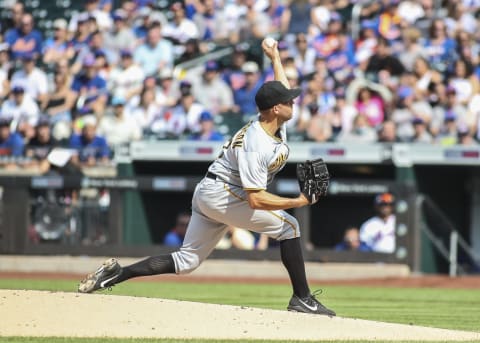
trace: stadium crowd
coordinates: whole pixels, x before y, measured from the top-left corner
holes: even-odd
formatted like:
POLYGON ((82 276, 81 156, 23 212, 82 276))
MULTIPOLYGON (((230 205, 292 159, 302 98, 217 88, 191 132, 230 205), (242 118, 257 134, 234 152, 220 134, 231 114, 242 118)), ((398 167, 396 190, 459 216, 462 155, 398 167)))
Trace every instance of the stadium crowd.
MULTIPOLYGON (((74 163, 90 165, 110 160, 114 146, 141 139, 225 140, 232 133, 219 124, 226 119, 244 123, 257 113, 253 95, 263 82, 273 78, 271 67, 264 62, 258 48, 262 39, 267 36, 276 37, 290 85, 302 87, 303 92, 295 104, 294 117, 287 126, 293 140, 302 141, 359 143, 388 142, 428 143, 445 146, 456 144, 477 145, 480 133, 479 0, 419 1, 384 0, 367 2, 362 6, 358 20, 351 17, 356 0, 327 1, 321 0, 282 1, 278 0, 189 0, 171 3, 166 10, 159 10, 152 0, 85 0, 83 11, 73 12, 71 17, 55 18, 50 32, 39 31, 33 16, 20 1, 12 5, 10 19, 2 21, 0 47, 0 155, 22 157, 31 165, 44 159, 50 148, 58 145, 78 150, 74 163), (180 68, 184 63, 205 55, 220 47, 233 47, 231 56, 207 60, 194 68, 180 68)), ((19 159, 1 158, 0 162, 6 169, 16 166, 19 159)))

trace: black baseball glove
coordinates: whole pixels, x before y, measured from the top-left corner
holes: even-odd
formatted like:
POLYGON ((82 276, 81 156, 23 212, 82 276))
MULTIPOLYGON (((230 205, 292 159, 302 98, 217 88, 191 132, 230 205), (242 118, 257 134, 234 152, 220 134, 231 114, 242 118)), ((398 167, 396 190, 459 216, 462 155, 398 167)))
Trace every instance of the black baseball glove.
POLYGON ((326 196, 330 178, 326 164, 322 158, 312 160, 307 160, 306 162, 297 164, 297 176, 301 192, 305 195, 311 204, 313 204, 317 202, 321 196, 326 196))

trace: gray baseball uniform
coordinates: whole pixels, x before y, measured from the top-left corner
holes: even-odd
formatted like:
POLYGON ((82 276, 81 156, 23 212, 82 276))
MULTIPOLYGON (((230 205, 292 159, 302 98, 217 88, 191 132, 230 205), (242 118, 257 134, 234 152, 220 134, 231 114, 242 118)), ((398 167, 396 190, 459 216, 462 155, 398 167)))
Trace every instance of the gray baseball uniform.
POLYGON ((225 144, 218 158, 210 165, 207 175, 197 186, 194 193, 192 203, 192 215, 183 244, 179 251, 172 254, 175 265, 176 273, 181 274, 190 272, 197 268, 204 259, 210 254, 229 227, 239 227, 265 234, 274 239, 281 240, 294 238, 300 236, 298 221, 284 210, 271 211, 251 209, 247 200, 246 190, 265 190, 274 177, 284 166, 288 158, 289 152, 284 131, 280 137, 272 136, 263 129, 258 119, 250 122, 235 134, 232 139, 225 144))

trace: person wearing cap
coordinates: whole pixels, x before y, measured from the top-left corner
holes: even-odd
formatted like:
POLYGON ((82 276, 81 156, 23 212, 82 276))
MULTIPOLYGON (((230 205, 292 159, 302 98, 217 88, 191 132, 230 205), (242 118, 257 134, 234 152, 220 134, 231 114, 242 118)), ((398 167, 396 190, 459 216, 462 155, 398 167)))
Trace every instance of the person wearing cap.
POLYGON ((9 45, 11 49, 11 57, 14 59, 18 59, 22 57, 27 53, 36 57, 40 56, 42 52, 42 44, 43 40, 41 32, 34 28, 34 17, 29 13, 25 13, 22 17, 20 27, 18 28, 13 28, 5 33, 5 40, 9 45))
POLYGON ((40 113, 37 103, 25 92, 25 88, 21 85, 13 84, 11 90, 9 98, 3 102, 0 112, 3 116, 8 116, 12 119, 11 126, 12 130, 22 134, 28 141, 33 135, 34 131, 33 129, 37 123, 40 113))
POLYGON ((12 84, 19 84, 23 85, 26 93, 32 98, 38 102, 42 102, 46 99, 48 91, 48 80, 47 75, 44 70, 40 68, 35 65, 36 62, 35 55, 30 53, 26 53, 21 57, 22 63, 22 68, 13 73, 11 80, 12 84))
POLYGON ((83 2, 84 6, 84 11, 80 12, 74 12, 70 20, 68 27, 69 32, 73 32, 77 31, 77 27, 82 24, 86 22, 90 17, 94 19, 99 29, 103 31, 107 31, 111 29, 113 25, 111 16, 110 16, 109 12, 103 10, 99 5, 99 0, 87 0, 83 2))
POLYGON ((12 132, 11 127, 11 118, 2 116, 0 116, 0 169, 10 169, 12 170, 18 167, 15 160, 10 157, 22 157, 24 150, 24 142, 22 136, 16 132, 12 132))
POLYGON ((111 105, 113 109, 113 115, 109 114, 102 117, 98 125, 97 134, 105 138, 109 146, 113 147, 141 139, 142 135, 141 128, 135 119, 127 113, 125 108, 126 102, 126 98, 119 96, 114 96, 111 101, 111 105))
POLYGON ((242 71, 245 76, 245 83, 242 87, 238 89, 233 91, 234 100, 236 107, 242 116, 249 117, 256 114, 257 110, 256 104, 254 100, 254 97, 258 90, 263 84, 263 80, 257 63, 253 61, 246 61, 242 67, 242 71))
POLYGON ((413 128, 414 132, 412 136, 411 138, 410 136, 409 142, 413 143, 417 143, 430 144, 433 142, 433 138, 431 134, 429 133, 427 124, 423 118, 421 117, 414 117, 411 121, 413 128))
POLYGON ((171 107, 176 105, 180 96, 179 82, 177 80, 174 76, 173 69, 169 68, 162 68, 158 75, 158 86, 156 89, 156 99, 159 105, 166 107, 171 107))
MULTIPOLYGON (((422 98, 416 97, 413 87, 404 86, 400 86, 397 92, 397 103, 394 109, 391 113, 391 119, 395 122, 397 135, 401 141, 407 141, 411 140, 415 132, 414 124, 413 120, 418 118, 422 119, 427 127, 431 120, 433 115, 433 110, 429 103, 422 98)), ((423 134, 421 140, 429 138, 423 134)))
POLYGON ((75 76, 71 85, 72 97, 74 105, 73 111, 74 115, 81 115, 91 113, 97 113, 99 116, 103 114, 108 99, 107 92, 107 85, 105 79, 99 75, 94 55, 86 55, 82 62, 82 71, 75 76))
POLYGON ((72 134, 69 141, 68 147, 75 150, 75 154, 72 157, 71 161, 75 166, 84 167, 91 167, 100 164, 107 164, 110 160, 110 148, 107 143, 105 138, 96 134, 97 126, 97 118, 93 115, 84 115, 80 121, 82 126, 80 134, 72 134))
POLYGON ((199 121, 200 127, 200 131, 192 134, 188 138, 189 140, 196 141, 224 141, 225 137, 219 132, 215 129, 215 125, 213 115, 207 111, 203 111, 200 115, 199 121))
POLYGON ((214 115, 229 112, 234 108, 233 91, 220 76, 220 67, 217 61, 211 60, 204 64, 204 72, 200 78, 194 79, 192 81, 192 92, 197 100, 208 110, 214 115))
POLYGON ((148 29, 147 35, 145 43, 137 47, 134 52, 134 59, 144 71, 145 75, 155 75, 162 69, 167 67, 172 69, 174 60, 174 53, 173 44, 168 40, 163 37, 162 31, 162 27, 160 23, 156 23, 151 25, 148 29))
POLYGON ((232 227, 245 228, 279 241, 281 258, 291 280, 293 293, 287 308, 292 311, 333 316, 335 312, 326 308, 311 294, 306 277, 298 219, 287 213, 287 209, 298 208, 309 205, 309 201, 303 193, 293 198, 276 195, 267 191, 267 187, 273 180, 275 176, 286 164, 289 153, 284 125, 292 116, 293 100, 300 95, 301 89, 290 89, 280 58, 276 42, 271 47, 263 40, 262 49, 274 66, 276 80, 264 83, 255 95, 255 99, 259 112, 258 118, 249 122, 233 136, 231 140, 224 144, 218 157, 211 163, 205 176, 197 186, 192 199, 192 214, 182 246, 175 252, 150 257, 128 266, 122 268, 116 259, 109 259, 97 272, 90 274, 80 282, 78 291, 82 293, 90 293, 100 289, 111 287, 116 284, 135 277, 162 274, 186 274, 195 270, 210 254, 225 233, 232 227))
POLYGON ((124 49, 131 49, 136 39, 135 35, 132 29, 128 23, 128 13, 124 9, 120 8, 113 11, 113 29, 104 33, 104 38, 105 46, 116 53, 124 49))
POLYGON ((374 207, 376 215, 364 222, 360 227, 360 240, 366 243, 374 252, 385 253, 392 253, 395 251, 396 243, 395 234, 396 216, 394 212, 395 196, 391 193, 386 192, 376 195, 374 199, 374 207))
POLYGON ((145 75, 143 69, 133 61, 133 52, 128 49, 120 50, 120 63, 110 72, 107 84, 109 91, 113 94, 123 96, 127 101, 136 95, 139 95, 141 92, 145 75))
POLYGON ((67 29, 68 23, 64 18, 58 18, 54 20, 53 25, 54 32, 52 37, 47 38, 43 45, 43 63, 48 64, 57 62, 62 59, 66 58, 70 60, 74 56, 75 52, 74 48, 68 42, 68 33, 67 29))
POLYGON ((443 146, 449 146, 457 144, 458 138, 458 125, 460 124, 458 118, 458 114, 451 110, 446 110, 444 117, 444 122, 440 129, 439 134, 435 138, 435 142, 443 146))

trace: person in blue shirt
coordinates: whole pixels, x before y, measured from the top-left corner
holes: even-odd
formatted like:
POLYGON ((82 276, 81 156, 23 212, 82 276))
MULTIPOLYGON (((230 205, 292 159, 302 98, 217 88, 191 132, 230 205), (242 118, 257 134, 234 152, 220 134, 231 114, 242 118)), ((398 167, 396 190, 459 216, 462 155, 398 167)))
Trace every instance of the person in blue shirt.
POLYGON ((100 136, 96 135, 96 131, 97 119, 92 115, 87 115, 81 118, 83 123, 82 134, 73 134, 70 139, 69 147, 76 150, 77 154, 72 157, 72 163, 81 166, 94 166, 98 164, 107 163, 110 161, 110 149, 108 146, 105 138, 100 136))
POLYGON ((33 54, 38 58, 42 52, 42 44, 43 40, 42 35, 38 30, 34 29, 34 20, 32 14, 27 13, 22 16, 20 27, 18 28, 12 28, 5 33, 5 41, 9 44, 11 51, 11 57, 14 59, 18 59, 27 54, 33 54))
POLYGON ((105 108, 108 98, 106 81, 98 73, 98 69, 94 55, 87 55, 83 60, 83 70, 74 79, 71 86, 72 92, 75 98, 76 108, 76 114, 83 115, 89 113, 94 113, 100 115, 104 113, 105 108))
POLYGON ((335 251, 357 251, 368 252, 372 250, 366 243, 360 240, 359 231, 358 227, 353 226, 349 226, 345 231, 343 241, 339 243, 335 246, 335 251))
POLYGON ((22 138, 19 134, 15 132, 11 132, 10 126, 11 122, 11 118, 0 117, 0 168, 7 168, 15 165, 15 162, 9 157, 18 157, 22 156, 24 149, 24 143, 22 138))
POLYGON ((178 247, 182 245, 191 216, 190 212, 184 211, 177 215, 175 227, 174 227, 165 235, 163 243, 167 246, 174 247, 178 247))
POLYGON ((244 63, 242 67, 242 71, 245 76, 245 82, 244 86, 234 91, 234 101, 239 110, 242 115, 250 116, 257 113, 257 107, 255 101, 254 102, 255 95, 263 83, 263 79, 261 76, 257 62, 249 61, 244 63))
POLYGON ((199 119, 200 125, 200 131, 193 134, 189 137, 189 140, 198 141, 224 141, 225 137, 219 132, 214 129, 214 122, 213 115, 207 111, 203 111, 200 115, 199 119))

